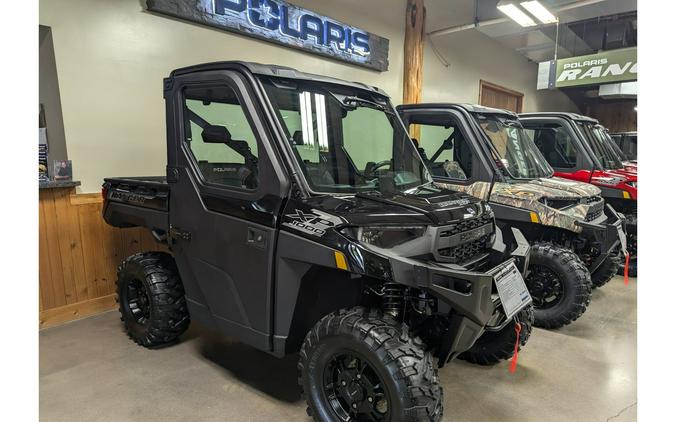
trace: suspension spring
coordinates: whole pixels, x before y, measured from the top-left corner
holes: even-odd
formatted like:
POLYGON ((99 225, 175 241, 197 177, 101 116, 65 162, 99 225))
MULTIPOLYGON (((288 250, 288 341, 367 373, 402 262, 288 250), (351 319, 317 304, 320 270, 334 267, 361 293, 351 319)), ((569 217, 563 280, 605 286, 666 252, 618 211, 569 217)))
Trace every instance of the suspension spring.
POLYGON ((388 313, 394 317, 396 317, 402 313, 404 301, 404 287, 397 283, 392 283, 390 282, 383 285, 382 306, 384 312, 388 313))

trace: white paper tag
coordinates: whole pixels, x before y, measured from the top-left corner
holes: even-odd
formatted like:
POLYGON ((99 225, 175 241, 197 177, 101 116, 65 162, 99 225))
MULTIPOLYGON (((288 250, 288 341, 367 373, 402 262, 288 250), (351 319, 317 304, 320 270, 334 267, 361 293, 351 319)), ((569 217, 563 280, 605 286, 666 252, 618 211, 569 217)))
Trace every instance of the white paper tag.
POLYGON ((521 274, 515 264, 512 262, 492 276, 496 284, 499 296, 507 318, 511 318, 523 308, 532 303, 532 299, 521 274))

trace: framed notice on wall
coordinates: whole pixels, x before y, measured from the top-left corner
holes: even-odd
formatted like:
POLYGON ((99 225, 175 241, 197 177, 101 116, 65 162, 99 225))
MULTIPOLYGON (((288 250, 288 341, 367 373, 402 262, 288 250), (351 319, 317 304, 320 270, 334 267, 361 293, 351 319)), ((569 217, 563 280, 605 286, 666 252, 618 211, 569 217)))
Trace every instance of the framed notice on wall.
POLYGON ((381 71, 388 70, 388 58, 389 40, 361 29, 291 4, 283 0, 146 0, 146 6, 149 11, 182 19, 268 41, 381 71))

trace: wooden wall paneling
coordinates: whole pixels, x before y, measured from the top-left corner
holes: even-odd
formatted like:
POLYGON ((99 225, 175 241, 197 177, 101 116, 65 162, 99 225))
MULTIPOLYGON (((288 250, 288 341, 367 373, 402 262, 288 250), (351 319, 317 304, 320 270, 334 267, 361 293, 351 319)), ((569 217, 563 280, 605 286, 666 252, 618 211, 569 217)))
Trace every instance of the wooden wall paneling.
POLYGON ((167 246, 157 243, 147 229, 141 228, 118 229, 108 226, 102 219, 102 202, 100 194, 75 194, 74 189, 44 189, 40 191, 39 216, 39 245, 40 327, 45 327, 115 308, 115 285, 117 266, 127 256, 137 252, 159 250, 168 251, 167 246))
POLYGON ((54 210, 53 216, 56 224, 57 236, 56 242, 57 242, 64 278, 63 277, 66 297, 66 303, 70 304, 78 301, 77 287, 75 283, 76 275, 73 265, 71 252, 72 248, 70 238, 68 224, 69 222, 68 215, 67 203, 63 202, 65 190, 61 189, 52 189, 52 199, 54 210))
POLYGON ((637 113, 634 109, 638 102, 635 100, 615 100, 611 101, 597 100, 586 105, 586 115, 597 119, 601 124, 609 129, 613 133, 618 132, 637 131, 637 113))
POLYGON ((91 299, 109 294, 108 289, 103 284, 105 279, 104 274, 105 261, 102 259, 103 243, 101 237, 101 231, 97 221, 100 217, 100 206, 94 203, 77 206, 82 242, 84 270, 89 293, 88 298, 91 299))
POLYGON ((47 241, 47 252, 49 256, 50 268, 50 276, 53 292, 53 306, 61 306, 69 303, 65 285, 65 281, 66 275, 62 265, 56 219, 56 211, 54 205, 54 199, 53 190, 40 190, 40 203, 43 209, 44 225, 47 241))
POLYGON ((40 310, 57 306, 54 302, 55 294, 53 288, 52 270, 50 260, 47 231, 44 215, 44 208, 41 200, 39 206, 39 280, 40 302, 40 310))
POLYGON ((85 274, 84 255, 82 248, 81 229, 77 207, 70 206, 70 194, 66 189, 55 190, 55 203, 60 216, 64 216, 64 221, 60 222, 65 229, 66 245, 70 250, 67 256, 62 256, 62 260, 70 259, 73 271, 74 283, 78 302, 84 301, 94 297, 89 296, 87 281, 85 274))

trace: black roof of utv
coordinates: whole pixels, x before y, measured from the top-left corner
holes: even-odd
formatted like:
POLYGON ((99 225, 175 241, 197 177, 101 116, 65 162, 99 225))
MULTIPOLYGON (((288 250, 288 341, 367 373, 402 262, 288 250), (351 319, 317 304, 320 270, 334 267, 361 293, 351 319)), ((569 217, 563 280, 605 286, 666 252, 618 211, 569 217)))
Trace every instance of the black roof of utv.
POLYGON ((487 107, 481 105, 461 103, 421 103, 417 104, 408 104, 397 106, 397 110, 437 109, 445 109, 449 108, 462 109, 470 113, 495 114, 502 114, 514 119, 518 118, 517 114, 507 110, 487 107))
POLYGON ((594 119, 593 118, 575 113, 567 112, 532 112, 528 113, 522 113, 518 116, 522 118, 533 117, 559 117, 574 121, 583 121, 598 124, 598 120, 594 119))
POLYGON ((303 80, 310 81, 348 86, 377 93, 384 96, 388 96, 384 91, 379 88, 358 82, 347 81, 335 78, 303 72, 297 70, 289 67, 242 61, 221 61, 215 62, 199 64, 177 69, 172 71, 169 77, 172 78, 176 76, 197 72, 208 71, 226 70, 235 68, 244 69, 256 75, 279 77, 289 79, 303 80))

